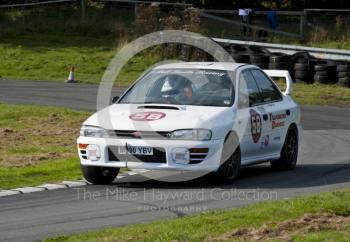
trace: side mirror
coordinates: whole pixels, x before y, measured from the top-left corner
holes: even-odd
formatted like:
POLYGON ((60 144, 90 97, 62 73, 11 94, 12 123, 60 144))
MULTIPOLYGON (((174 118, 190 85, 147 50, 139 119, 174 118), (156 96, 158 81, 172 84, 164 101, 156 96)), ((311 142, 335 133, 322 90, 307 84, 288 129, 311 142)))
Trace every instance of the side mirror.
POLYGON ((119 99, 119 96, 114 96, 111 101, 113 103, 111 104, 115 104, 119 99))

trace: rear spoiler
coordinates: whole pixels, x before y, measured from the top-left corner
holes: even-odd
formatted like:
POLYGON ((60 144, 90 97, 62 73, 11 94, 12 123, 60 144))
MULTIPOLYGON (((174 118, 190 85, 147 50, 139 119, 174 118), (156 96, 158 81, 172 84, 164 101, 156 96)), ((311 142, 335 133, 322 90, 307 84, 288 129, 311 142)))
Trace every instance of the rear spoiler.
POLYGON ((263 70, 268 76, 272 78, 272 77, 276 77, 285 78, 286 82, 286 90, 284 92, 285 95, 291 95, 292 93, 292 79, 288 71, 286 70, 263 70))

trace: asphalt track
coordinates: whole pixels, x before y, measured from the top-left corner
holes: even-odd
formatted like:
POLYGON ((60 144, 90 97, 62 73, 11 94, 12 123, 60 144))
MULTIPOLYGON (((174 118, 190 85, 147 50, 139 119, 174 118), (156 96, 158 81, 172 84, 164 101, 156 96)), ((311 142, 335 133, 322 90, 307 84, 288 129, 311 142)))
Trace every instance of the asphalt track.
MULTIPOLYGON (((268 165, 261 165, 244 168, 239 179, 233 185, 225 186, 217 184, 211 177, 183 183, 165 183, 145 180, 142 176, 136 175, 116 180, 119 182, 112 186, 89 186, 48 191, 17 195, 0 198, 0 241, 33 241, 55 235, 75 233, 95 229, 143 222, 160 219, 179 217, 189 214, 210 209, 230 208, 267 200, 282 199, 303 194, 311 194, 350 186, 350 126, 349 122, 350 110, 341 108, 309 106, 303 106, 302 111, 302 122, 305 129, 297 168, 293 171, 283 172, 273 172, 268 165)), ((54 83, 21 81, 0 81, 0 101, 11 103, 38 104, 64 106, 78 109, 94 111, 95 107, 96 86, 91 85, 54 83)), ((115 94, 120 93, 121 89, 114 89, 115 94)))

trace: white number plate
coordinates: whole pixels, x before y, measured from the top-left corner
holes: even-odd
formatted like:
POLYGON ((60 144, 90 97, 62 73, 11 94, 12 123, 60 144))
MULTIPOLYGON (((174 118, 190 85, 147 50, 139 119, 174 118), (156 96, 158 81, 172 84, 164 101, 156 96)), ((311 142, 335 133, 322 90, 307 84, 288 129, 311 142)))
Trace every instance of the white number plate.
POLYGON ((126 154, 126 151, 128 154, 135 155, 153 155, 153 148, 151 147, 146 147, 132 146, 128 145, 127 147, 123 146, 119 146, 118 149, 119 154, 126 154))

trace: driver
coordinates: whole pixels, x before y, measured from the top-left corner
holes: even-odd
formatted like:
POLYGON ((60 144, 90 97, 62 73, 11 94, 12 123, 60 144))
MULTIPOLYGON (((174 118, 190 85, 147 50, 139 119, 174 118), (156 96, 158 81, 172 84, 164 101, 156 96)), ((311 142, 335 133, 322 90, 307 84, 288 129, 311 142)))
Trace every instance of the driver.
POLYGON ((193 97, 193 91, 191 82, 188 80, 185 84, 183 88, 183 95, 186 101, 192 101, 193 97))

